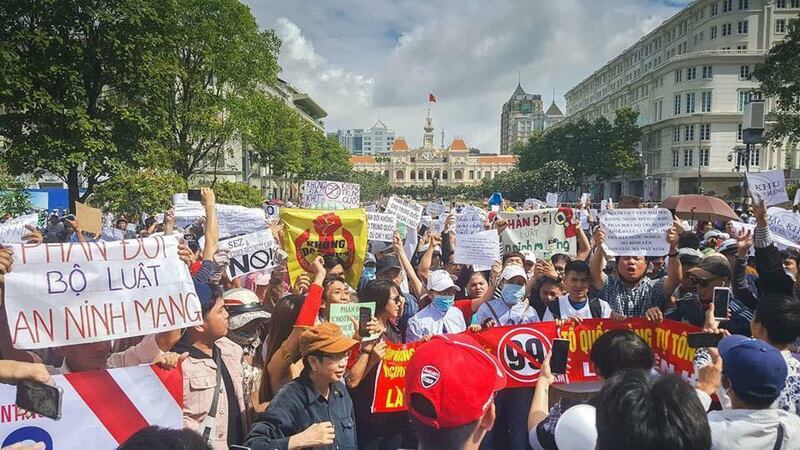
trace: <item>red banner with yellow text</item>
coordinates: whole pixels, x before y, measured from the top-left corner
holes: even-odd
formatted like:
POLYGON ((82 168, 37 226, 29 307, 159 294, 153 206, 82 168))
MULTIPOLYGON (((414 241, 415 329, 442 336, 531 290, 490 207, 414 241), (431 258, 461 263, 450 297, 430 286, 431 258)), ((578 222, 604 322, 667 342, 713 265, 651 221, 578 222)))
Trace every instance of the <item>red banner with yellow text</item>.
MULTIPOLYGON (((570 340, 569 359, 567 374, 556 376, 556 384, 566 384, 598 380, 589 356, 590 350, 598 337, 608 331, 616 329, 629 329, 644 339, 650 346, 656 357, 656 369, 662 373, 674 373, 689 381, 694 381, 695 376, 693 363, 695 350, 687 345, 687 334, 702 330, 687 324, 667 320, 657 324, 642 318, 634 318, 623 321, 604 319, 589 319, 578 325, 568 324, 558 328, 554 322, 537 323, 493 328, 476 333, 471 333, 486 350, 498 358, 508 377, 508 388, 533 387, 538 379, 541 363, 550 351, 553 339, 560 338, 570 340)), ((372 411, 378 413, 402 411, 406 409, 404 398, 406 364, 413 354, 415 347, 424 343, 404 344, 387 344, 387 351, 378 368, 372 411)))

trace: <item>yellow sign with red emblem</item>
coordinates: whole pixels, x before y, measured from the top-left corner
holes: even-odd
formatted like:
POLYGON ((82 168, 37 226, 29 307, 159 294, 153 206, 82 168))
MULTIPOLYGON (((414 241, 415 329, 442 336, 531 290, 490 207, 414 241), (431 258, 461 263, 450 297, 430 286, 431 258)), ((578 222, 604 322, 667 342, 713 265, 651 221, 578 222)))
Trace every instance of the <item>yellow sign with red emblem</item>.
POLYGON ((368 235, 366 214, 364 209, 354 209, 330 211, 289 208, 281 208, 280 217, 284 224, 284 246, 289 255, 288 268, 292 285, 297 277, 310 270, 312 263, 317 256, 334 255, 341 259, 345 270, 345 278, 350 286, 357 286, 363 266, 368 240, 368 235))

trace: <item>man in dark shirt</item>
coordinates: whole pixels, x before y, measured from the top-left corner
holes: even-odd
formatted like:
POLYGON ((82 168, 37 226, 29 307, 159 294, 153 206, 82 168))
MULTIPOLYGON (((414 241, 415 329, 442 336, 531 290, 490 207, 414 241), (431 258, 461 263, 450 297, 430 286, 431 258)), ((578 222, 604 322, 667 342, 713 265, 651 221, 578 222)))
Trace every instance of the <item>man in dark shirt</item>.
POLYGON ((303 357, 304 368, 300 376, 282 387, 270 403, 266 411, 258 416, 244 444, 254 450, 284 450, 300 448, 327 448, 341 450, 353 450, 357 449, 354 411, 352 402, 343 380, 350 349, 359 342, 343 335, 341 329, 335 324, 327 322, 306 330, 300 337, 300 350, 303 357))

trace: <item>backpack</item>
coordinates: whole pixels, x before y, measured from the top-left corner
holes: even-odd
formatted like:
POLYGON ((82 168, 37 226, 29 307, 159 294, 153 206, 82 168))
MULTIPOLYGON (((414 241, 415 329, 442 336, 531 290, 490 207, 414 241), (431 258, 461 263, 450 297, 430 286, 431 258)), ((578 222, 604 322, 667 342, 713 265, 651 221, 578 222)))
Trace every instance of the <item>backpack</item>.
MULTIPOLYGON (((602 306, 600 302, 600 299, 596 297, 593 297, 588 300, 588 304, 592 318, 602 318, 602 306)), ((561 320, 560 301, 558 298, 557 300, 547 305, 547 309, 549 309, 555 320, 561 320)))

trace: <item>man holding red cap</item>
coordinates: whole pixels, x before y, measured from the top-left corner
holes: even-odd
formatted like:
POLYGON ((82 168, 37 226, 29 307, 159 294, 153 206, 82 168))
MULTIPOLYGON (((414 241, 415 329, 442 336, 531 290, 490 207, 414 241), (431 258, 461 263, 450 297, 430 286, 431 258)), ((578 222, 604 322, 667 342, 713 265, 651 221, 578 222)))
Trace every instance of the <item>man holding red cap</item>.
POLYGON ((420 450, 444 449, 463 450, 478 449, 484 436, 493 426, 495 419, 494 397, 496 392, 506 387, 506 378, 499 362, 494 356, 487 354, 474 338, 461 334, 435 336, 428 342, 418 347, 408 364, 406 375, 406 390, 412 427, 418 437, 420 450))

